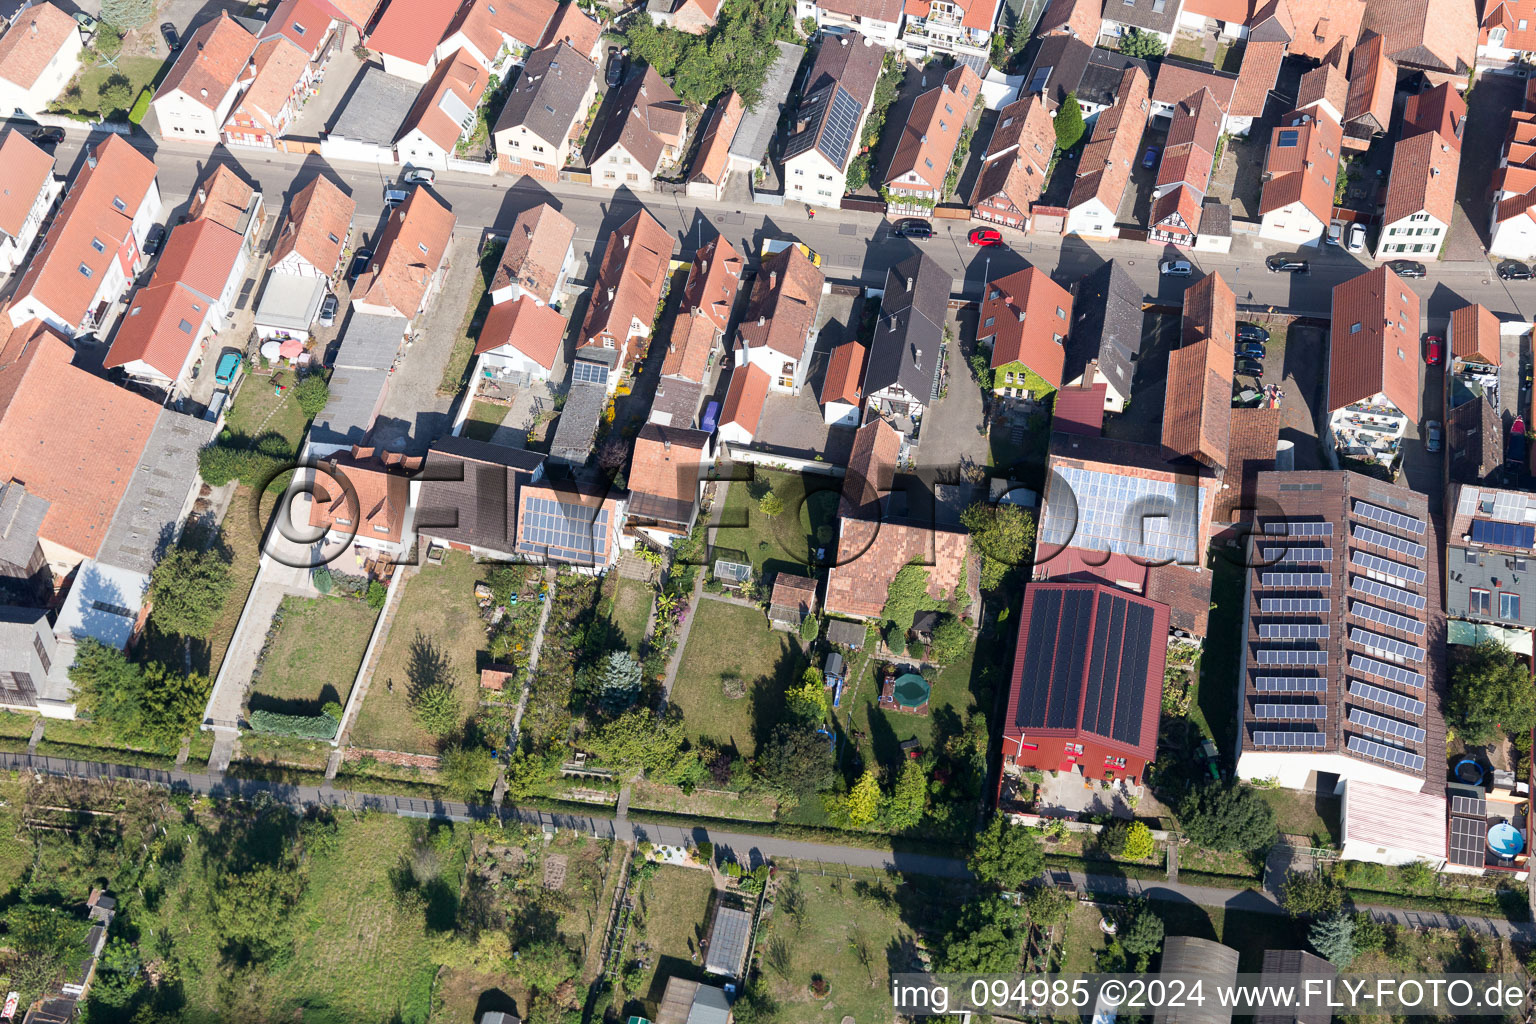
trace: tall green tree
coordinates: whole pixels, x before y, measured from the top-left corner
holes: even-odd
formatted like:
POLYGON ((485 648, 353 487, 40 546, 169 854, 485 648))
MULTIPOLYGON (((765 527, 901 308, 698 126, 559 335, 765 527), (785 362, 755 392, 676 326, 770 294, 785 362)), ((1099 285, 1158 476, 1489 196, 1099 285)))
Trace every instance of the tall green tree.
POLYGON ((990 895, 966 904, 940 941, 937 951, 937 966, 941 971, 959 973, 996 973, 1017 971, 1021 955, 1023 911, 998 895, 990 895))
POLYGON ((684 739, 681 719, 673 715, 660 715, 646 709, 634 709, 599 727, 590 734, 587 745, 606 767, 624 781, 631 781, 644 775, 661 772, 671 768, 678 760, 684 739))
POLYGON ((1165 933, 1165 926, 1161 918, 1147 907, 1142 907, 1119 938, 1122 947, 1129 953, 1138 957, 1149 957, 1161 947, 1165 933))
POLYGON ((900 832, 910 830, 918 825, 926 808, 928 788, 928 774, 919 760, 908 759, 904 761, 898 774, 885 810, 885 824, 891 831, 900 832))
POLYGON ((304 890, 305 880, 303 871, 294 864, 263 864, 239 873, 226 873, 211 890, 211 920, 226 949, 233 952, 235 961, 261 962, 269 959, 291 943, 290 916, 304 890))
POLYGON ((145 666, 141 674, 142 736, 160 744, 173 744, 198 727, 211 692, 211 679, 200 673, 182 674, 161 663, 151 663, 145 666))
POLYGON ((1486 641, 1477 645, 1467 659, 1452 667, 1447 719, 1467 744, 1484 744, 1494 739, 1501 728, 1512 736, 1526 736, 1536 722, 1536 692, 1530 673, 1522 659, 1507 647, 1495 641, 1486 641))
POLYGON ((1160 37, 1152 33, 1133 28, 1126 28, 1121 36, 1119 47, 1120 52, 1129 56, 1147 59, 1160 57, 1166 55, 1166 46, 1160 37))
POLYGON ((175 547, 152 570, 149 596, 153 607, 151 616, 157 626, 164 632, 194 639, 205 639, 220 615, 233 584, 227 552, 216 548, 199 549, 175 547))
POLYGON ((878 776, 874 768, 865 770, 850 792, 848 799, 848 818, 850 823, 856 827, 861 827, 871 824, 878 816, 881 804, 881 795, 878 776))
POLYGON ((1330 878, 1316 871, 1290 871, 1281 886, 1281 904, 1292 917, 1312 916, 1319 917, 1336 912, 1342 907, 1344 894, 1341 888, 1330 878))
POLYGON ((143 713, 141 669, 138 665, 129 661, 123 652, 103 644, 94 638, 87 637, 78 642, 75 659, 68 671, 75 700, 80 710, 110 728, 120 739, 137 734, 141 727, 143 713))
POLYGON ((1249 851, 1265 848, 1273 842, 1276 832, 1275 810, 1252 788, 1243 784, 1212 781, 1192 788, 1179 805, 1179 818, 1185 834, 1199 845, 1226 852, 1249 851))
POLYGON ((442 754, 439 766, 439 777, 451 795, 461 800, 470 800, 482 791, 494 779, 494 762, 489 749, 478 745, 463 746, 455 744, 442 754))
POLYGON ((966 509, 961 518, 982 558, 980 585, 983 590, 991 592, 1000 589, 1011 574, 1018 575, 1027 568, 1032 558, 1035 540, 1035 523, 1029 512, 1014 504, 991 504, 978 502, 966 509))
POLYGON ((412 710, 419 725, 427 732, 436 737, 444 737, 453 732, 461 723, 459 703, 453 686, 446 682, 436 682, 414 691, 411 696, 412 710))
POLYGON ((1085 131, 1085 126, 1080 104, 1075 92, 1069 93, 1061 103, 1053 120, 1057 141, 1057 148, 1061 150, 1070 150, 1080 141, 1085 131))
POLYGON ((642 685, 642 666, 625 650, 610 652, 603 664, 596 701, 606 715, 617 715, 633 707, 640 697, 642 685))
POLYGON ((767 783, 780 792, 802 798, 831 787, 835 776, 835 763, 828 740, 804 725, 787 723, 778 725, 767 744, 758 751, 757 766, 767 783))
POLYGON ((1349 913, 1337 912, 1314 921, 1308 933, 1308 941, 1319 954, 1340 969, 1348 967, 1358 954, 1354 938, 1355 921, 1349 913))
POLYGON ((1023 898, 1023 905, 1032 923, 1048 928, 1065 920, 1069 914, 1074 900, 1065 891, 1051 886, 1033 886, 1024 891, 1023 898))
POLYGON ((787 690, 785 696, 786 708, 793 718, 812 727, 820 725, 825 719, 828 712, 828 705, 823 675, 818 669, 813 667, 806 670, 800 686, 787 690))
POLYGON ((1044 854, 1034 835, 1026 828, 1009 823, 1001 816, 994 816, 988 826, 978 834, 968 861, 969 868, 980 882, 1011 891, 1019 890, 1028 882, 1038 877, 1044 869, 1044 854))

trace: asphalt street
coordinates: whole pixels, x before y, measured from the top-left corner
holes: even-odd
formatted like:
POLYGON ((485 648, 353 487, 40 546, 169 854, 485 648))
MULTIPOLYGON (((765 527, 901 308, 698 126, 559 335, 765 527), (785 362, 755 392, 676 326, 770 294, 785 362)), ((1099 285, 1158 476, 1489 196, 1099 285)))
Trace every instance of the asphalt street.
MULTIPOLYGON (((1191 279, 1162 279, 1157 260, 1173 253, 1144 242, 1005 233, 1006 247, 979 250, 965 243, 971 222, 935 220, 935 237, 919 242, 891 237, 891 223, 874 214, 827 210, 810 219, 802 206, 772 207, 734 201, 700 201, 681 196, 610 193, 583 185, 439 172, 435 192, 455 210, 460 232, 475 237, 488 230, 506 230, 520 211, 550 201, 577 224, 578 247, 592 269, 608 235, 643 205, 679 240, 679 258, 686 259, 719 231, 750 258, 767 238, 794 237, 822 253, 826 274, 833 280, 879 286, 888 268, 920 248, 954 276, 956 294, 979 296, 984 282, 1028 265, 1039 266, 1068 283, 1111 258, 1119 259, 1149 297, 1176 306, 1191 279)), ((159 144, 141 132, 129 141, 156 161, 168 222, 184 211, 198 183, 218 164, 231 164, 262 191, 273 215, 286 210, 287 198, 318 174, 329 176, 358 200, 358 228, 371 237, 382 220, 384 185, 394 180, 398 168, 352 163, 329 163, 321 158, 266 151, 205 147, 179 142, 159 144)), ((1177 253, 1196 264, 1197 275, 1219 271, 1245 305, 1273 306, 1300 314, 1328 315, 1332 287, 1376 265, 1332 247, 1310 257, 1312 269, 1305 277, 1266 272, 1263 256, 1289 249, 1239 232, 1230 253, 1177 253)), ((1429 263, 1427 277, 1409 283, 1424 302, 1427 330, 1439 329, 1450 311, 1469 302, 1481 303, 1503 317, 1536 320, 1536 281, 1507 283, 1497 279, 1490 261, 1429 263)), ((86 132, 71 128, 57 152, 59 172, 72 175, 82 159, 86 132)))

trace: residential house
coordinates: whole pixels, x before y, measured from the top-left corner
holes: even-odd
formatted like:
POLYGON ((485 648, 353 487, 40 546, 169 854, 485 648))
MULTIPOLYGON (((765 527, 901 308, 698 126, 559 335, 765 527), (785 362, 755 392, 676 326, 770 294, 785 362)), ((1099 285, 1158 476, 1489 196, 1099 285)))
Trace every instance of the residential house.
POLYGON ((289 205, 288 215, 276 238, 268 264, 270 271, 296 276, 331 279, 342 269, 341 260, 347 246, 356 209, 356 201, 324 176, 318 176, 294 195, 289 205))
POLYGON ((1141 68, 1133 67, 1123 72, 1114 105, 1099 115, 1081 157, 1069 200, 1064 232, 1092 237, 1118 237, 1117 221, 1119 208, 1135 162, 1141 158, 1140 144, 1150 112, 1150 78, 1141 68))
MULTIPOLYGON (((421 86, 415 82, 387 74, 376 63, 364 64, 361 80, 349 91, 349 96, 321 141, 320 153, 328 161, 352 161, 392 166, 401 162, 395 146, 403 125, 419 98, 421 86)), ((392 177, 396 170, 380 172, 387 177, 392 177)))
POLYGON ((689 197, 719 200, 722 196, 731 169, 730 150, 735 135, 741 123, 744 110, 740 97, 733 89, 716 100, 708 118, 686 186, 689 197))
POLYGON ((931 56, 948 54, 981 73, 987 70, 993 36, 1002 7, 1000 0, 936 0, 904 0, 905 23, 900 40, 908 56, 920 61, 931 56))
POLYGON ((1064 387, 1105 384, 1105 411, 1121 412, 1131 397, 1135 366, 1140 354, 1143 320, 1143 292, 1119 263, 1111 260, 1081 279, 1074 290, 1075 321, 1069 333, 1066 359, 1062 374, 1064 387))
POLYGON ((242 246, 248 255, 254 255, 263 234, 266 214, 263 194, 248 183, 230 165, 219 165, 198 186, 192 197, 185 218, 186 222, 209 220, 240 236, 242 246))
POLYGON ((977 571, 970 556, 970 536, 964 530, 891 518, 877 521, 840 517, 836 556, 827 576, 823 609, 826 614, 867 621, 881 619, 887 594, 899 570, 915 561, 925 569, 927 578, 926 592, 931 600, 957 600, 963 614, 968 614, 977 604, 977 571))
POLYGON ((734 361, 737 366, 756 365, 768 375, 771 391, 798 395, 806 380, 816 337, 817 317, 826 283, 824 275, 797 246, 789 246, 762 262, 745 312, 737 328, 734 361))
POLYGON ((521 212, 512 225, 489 291, 492 304, 503 304, 525 296, 542 305, 560 305, 575 261, 575 224, 548 203, 521 212))
POLYGON ((1349 81, 1343 70, 1332 64, 1325 62, 1306 72, 1300 78, 1295 106, 1295 110, 1308 110, 1315 107, 1342 125, 1348 105, 1349 81))
POLYGON ((1453 633, 1465 628, 1461 624, 1525 632, 1509 646, 1530 648, 1529 632, 1536 628, 1536 581, 1527 570, 1536 553, 1536 500, 1524 491, 1460 484, 1455 489, 1455 513, 1446 536, 1446 610, 1453 633))
POLYGON ((1101 35, 1117 38, 1123 36, 1127 30, 1133 29, 1142 34, 1157 37, 1166 47, 1170 47, 1184 7, 1184 0, 1173 0, 1172 4, 1165 0, 1120 0, 1119 3, 1104 5, 1101 35))
POLYGON ((699 430, 650 422, 644 425, 636 436, 628 475, 629 505, 625 530, 663 548, 690 534, 697 515, 701 486, 714 459, 712 435, 699 430))
POLYGON ((879 521, 890 511, 892 491, 896 489, 896 477, 904 444, 902 436, 889 424, 877 417, 873 417, 855 431, 847 459, 847 466, 839 496, 838 516, 849 519, 879 521))
POLYGON ((413 166, 447 169, 449 157, 454 156, 458 143, 473 131, 476 121, 476 112, 487 85, 487 72, 464 50, 459 50, 439 64, 407 116, 396 141, 396 151, 402 161, 413 166))
POLYGON ((1256 482, 1258 473, 1272 471, 1277 468, 1279 433, 1284 417, 1284 410, 1262 406, 1255 407, 1239 407, 1230 409, 1230 434, 1223 473, 1213 512, 1213 534, 1219 535, 1227 525, 1251 523, 1256 509, 1256 482))
POLYGON ((592 60, 564 41, 531 54, 517 76, 492 131, 501 171, 553 182, 570 157, 596 92, 597 72, 592 60))
POLYGON ((732 311, 741 283, 743 259, 724 235, 717 235, 697 251, 691 266, 662 367, 662 376, 702 384, 708 375, 717 354, 722 348, 732 311))
POLYGON ((762 410, 771 385, 770 374, 757 364, 737 363, 733 370, 719 415, 718 435, 723 443, 731 443, 745 446, 752 442, 761 423, 762 410))
POLYGON ((940 347, 943 343, 952 279, 932 258, 919 252, 889 269, 872 340, 869 347, 862 390, 866 405, 900 424, 903 433, 910 435, 927 407, 937 397, 940 347))
POLYGON ((1169 353, 1162 431, 1162 448, 1167 459, 1191 458, 1220 472, 1226 467, 1230 438, 1236 315, 1235 294, 1214 271, 1185 290, 1180 346, 1169 353))
POLYGON ((1101 34, 1103 18, 1103 5, 1095 0, 1050 0, 1041 16, 1035 34, 1042 36, 1060 34, 1071 35, 1086 41, 1096 41, 1101 34))
POLYGON ((344 44, 347 15, 329 0, 281 0, 268 19, 265 32, 259 37, 260 42, 282 37, 301 49, 315 74, 322 74, 331 57, 344 44))
MULTIPOLYGON (((972 109, 980 99, 980 77, 968 66, 960 63, 944 73, 933 86, 917 96, 910 109, 885 176, 885 185, 893 206, 920 213, 945 199, 947 180, 960 139, 972 109), (900 197, 912 197, 921 201, 916 204, 905 204, 900 197)), ((921 85, 930 81, 927 71, 920 71, 921 85)))
POLYGON ((686 142, 686 125, 683 105, 671 88, 648 64, 642 71, 633 74, 614 92, 597 141, 592 148, 591 170, 593 186, 611 189, 624 187, 636 192, 652 190, 654 178, 664 169, 682 158, 686 142))
POLYGON ((1193 245, 1198 233, 1205 194, 1209 187, 1215 152, 1221 137, 1222 110, 1209 89, 1202 88, 1178 104, 1171 123, 1159 167, 1151 210, 1148 240, 1186 246, 1193 245))
POLYGON ((60 656, 47 608, 0 606, 0 708, 12 711, 37 712, 43 717, 72 719, 76 716, 68 673, 71 663, 60 656))
POLYGON ((0 110, 6 116, 28 120, 46 109, 48 104, 60 95, 81 67, 80 55, 83 45, 80 28, 71 15, 52 2, 35 3, 22 11, 0 39, 0 110))
POLYGON ((1435 130, 1401 139, 1394 148, 1389 183, 1375 255, 1378 260, 1408 254, 1438 254, 1447 238, 1456 203, 1455 194, 1460 157, 1460 146, 1435 130))
POLYGON ((616 564, 620 551, 620 540, 628 507, 627 492, 547 482, 525 484, 518 489, 516 554, 520 560, 541 564, 558 563, 570 566, 577 572, 602 573, 616 564))
POLYGON ((1361 35, 1361 26, 1365 16, 1366 0, 1287 0, 1295 30, 1289 49, 1292 55, 1318 61, 1327 61, 1344 68, 1349 62, 1350 52, 1361 35))
POLYGON ((862 413, 862 381, 865 370, 867 346, 856 340, 850 340, 835 348, 830 355, 819 398, 826 425, 858 427, 862 413))
POLYGON ((72 335, 90 333, 106 322, 110 309, 119 300, 143 265, 142 245, 162 206, 155 165, 120 136, 109 135, 91 149, 15 290, 9 309, 13 327, 39 318, 57 330, 72 335))
POLYGON ((1072 307, 1071 295, 1038 267, 1029 267, 989 282, 980 310, 976 341, 989 347, 993 377, 993 392, 997 395, 1042 401, 1061 386, 1072 307))
POLYGON ((1260 206, 1261 224, 1259 235, 1299 246, 1320 246, 1331 221, 1343 138, 1341 126, 1325 101, 1297 110, 1282 117, 1271 133, 1263 171, 1264 183, 1260 206))
POLYGON ((257 45, 256 37, 226 12, 221 10, 218 17, 203 24, 188 36, 175 62, 151 102, 162 134, 168 138, 216 145, 221 140, 235 103, 246 83, 249 60, 257 45))
POLYGON ((1270 779, 1287 788, 1301 789, 1315 771, 1334 775, 1350 789, 1365 781, 1417 794, 1429 779, 1442 780, 1445 731, 1437 700, 1424 699, 1443 690, 1442 659, 1429 652, 1429 603, 1439 600, 1439 560, 1428 548, 1430 510, 1426 495, 1349 471, 1290 471, 1258 475, 1258 521, 1248 541, 1242 672, 1236 771, 1242 779, 1270 779))
POLYGON ((577 339, 579 359, 590 349, 606 351, 613 357, 605 382, 608 394, 617 388, 622 371, 627 369, 651 333, 667 283, 673 242, 671 234, 643 209, 610 234, 590 297, 584 322, 577 339))
POLYGON ((1402 69, 1422 72, 1432 84, 1451 83, 1463 89, 1475 65, 1479 29, 1476 9, 1472 5, 1446 0, 1395 0, 1389 3, 1367 3, 1362 28, 1382 35, 1385 53, 1402 69))
POLYGON ((797 633, 805 620, 814 616, 817 609, 817 581, 812 578, 781 571, 775 575, 767 613, 770 625, 774 628, 797 633))
POLYGON ((1054 115, 1069 94, 1075 93, 1092 59, 1094 48, 1091 42, 1072 36, 1057 34, 1041 39, 1035 49, 1034 58, 1020 93, 1021 96, 1038 95, 1049 111, 1054 115))
POLYGON ((384 71, 391 76, 424 85, 432 76, 438 62, 437 48, 446 39, 457 14, 464 5, 451 2, 437 3, 388 3, 367 36, 367 47, 382 58, 384 71))
POLYGON ((540 48, 548 48, 563 42, 590 61, 596 62, 600 57, 602 26, 582 10, 579 4, 571 0, 566 0, 557 9, 547 28, 540 44, 540 48))
POLYGON ((478 558, 502 561, 516 561, 517 518, 520 489, 543 480, 545 456, 531 451, 448 436, 433 443, 421 473, 411 484, 411 505, 414 510, 414 530, 424 543, 432 543, 471 554, 478 558))
POLYGON ((1524 260, 1536 259, 1536 110, 1527 109, 1510 113, 1499 163, 1493 173, 1491 188, 1493 201, 1490 222, 1489 255, 1524 260))
POLYGON ((1384 37, 1374 32, 1365 32, 1351 55, 1348 96, 1343 121, 1344 147, 1354 150, 1366 150, 1373 140, 1386 132, 1390 121, 1397 76, 1397 66, 1387 54, 1384 37))
MULTIPOLYGON (((1227 112, 1231 121, 1229 127, 1236 132, 1239 123, 1247 121, 1242 130, 1244 134, 1253 120, 1263 115, 1270 93, 1276 85, 1281 64, 1288 50, 1295 31, 1291 18, 1287 0, 1269 0, 1253 17, 1243 31, 1246 38, 1232 100, 1227 112)), ((1227 4, 1228 0, 1191 0, 1196 3, 1227 4)))
POLYGON ((1536 3, 1531 0, 1493 0, 1482 5, 1477 50, 1478 65, 1482 67, 1508 65, 1518 61, 1522 54, 1536 51, 1536 31, 1531 28, 1532 21, 1536 19, 1536 3))
POLYGON ((455 215, 426 188, 415 188, 403 203, 392 210, 377 242, 370 266, 359 276, 352 289, 352 304, 355 312, 412 319, 425 309, 441 284, 444 262, 456 222, 455 215))
POLYGON ((375 557, 397 562, 414 540, 414 508, 409 500, 412 479, 422 467, 423 458, 408 459, 399 453, 355 445, 350 451, 336 450, 321 460, 326 469, 314 475, 314 490, 310 495, 309 526, 326 529, 327 539, 352 546, 356 555, 365 561, 375 557))
POLYGON ((1428 132, 1437 132, 1456 148, 1460 149, 1468 111, 1466 101, 1460 92, 1448 85, 1441 84, 1411 96, 1405 101, 1400 139, 1428 132))
POLYGON ((1253 19, 1254 5, 1253 0, 1186 0, 1179 18, 1179 27, 1199 34, 1213 29, 1219 39, 1225 41, 1246 40, 1253 19))
POLYGON ((303 100, 312 93, 312 69, 307 52, 283 34, 259 42, 250 58, 249 68, 250 78, 222 127, 223 141, 229 145, 275 148, 277 139, 284 135, 301 108, 303 100))
POLYGON ((528 381, 561 380, 564 375, 564 339, 568 319, 555 307, 544 304, 526 293, 517 298, 492 305, 486 314, 475 344, 474 354, 478 359, 479 372, 494 373, 498 376, 522 375, 528 381))
POLYGON ((704 36, 716 23, 722 0, 649 0, 646 10, 653 23, 695 35, 704 36))
POLYGON ((1039 96, 1030 96, 1011 103, 1000 110, 971 198, 974 217, 993 223, 1023 229, 1027 228, 1030 208, 1039 198, 1046 182, 1046 173, 1055 150, 1055 134, 1051 117, 1039 96))
POLYGON ((0 481, 22 484, 27 495, 48 503, 36 537, 53 577, 62 580, 86 558, 94 557, 105 541, 113 514, 128 490, 161 410, 155 403, 72 365, 73 351, 62 333, 35 319, 9 331, 9 341, 0 342, 0 434, 8 442, 0 447, 0 481))
POLYGON ((542 45, 559 5, 558 0, 519 0, 511 4, 500 0, 468 0, 459 9, 456 16, 436 48, 435 57, 439 62, 448 60, 462 48, 488 73, 504 74, 512 60, 521 58, 542 45))
MULTIPOLYGON (((856 32, 826 36, 803 83, 800 101, 790 121, 782 154, 787 200, 836 209, 846 191, 846 176, 849 164, 856 154, 886 53, 867 36, 856 32)), ((893 6, 899 18, 901 0, 880 0, 881 4, 893 6)))
POLYGON ((1391 467, 1408 423, 1420 422, 1418 359, 1420 344, 1419 299, 1388 266, 1382 266, 1335 286, 1332 295, 1330 361, 1326 407, 1330 413, 1329 427, 1333 448, 1342 455, 1391 467))
POLYGON ((1175 57, 1164 57, 1156 74, 1151 94, 1151 119, 1169 128, 1182 102, 1203 90, 1210 91, 1222 116, 1221 131, 1246 132, 1246 124, 1239 130, 1228 117, 1237 83, 1237 76, 1217 71, 1210 66, 1186 61, 1175 57))
POLYGON ((20 267, 64 187, 64 181, 54 175, 55 157, 29 141, 21 131, 11 128, 0 139, 0 166, 6 167, 6 181, 0 188, 0 273, 12 273, 20 267))
POLYGON ((865 37, 884 50, 896 47, 905 16, 905 0, 796 0, 795 18, 798 25, 809 18, 829 37, 865 37))

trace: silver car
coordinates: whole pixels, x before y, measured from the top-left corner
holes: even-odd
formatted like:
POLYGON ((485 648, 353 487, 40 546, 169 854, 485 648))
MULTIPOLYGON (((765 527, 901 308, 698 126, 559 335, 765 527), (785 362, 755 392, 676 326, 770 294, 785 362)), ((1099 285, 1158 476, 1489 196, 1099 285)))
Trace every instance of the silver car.
POLYGON ((1425 447, 1428 452, 1435 453, 1440 451, 1442 447, 1442 426, 1440 422, 1431 420, 1426 423, 1426 432, 1425 447))

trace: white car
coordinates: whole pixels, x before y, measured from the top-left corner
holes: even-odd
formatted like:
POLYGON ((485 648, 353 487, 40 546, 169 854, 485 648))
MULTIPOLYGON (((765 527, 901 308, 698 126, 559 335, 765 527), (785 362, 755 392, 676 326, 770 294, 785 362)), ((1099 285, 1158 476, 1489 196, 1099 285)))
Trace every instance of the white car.
POLYGON ((1348 251, 1352 253, 1363 253, 1366 248, 1366 230, 1362 224, 1356 223, 1351 225, 1348 236, 1348 251))
POLYGON ((1175 277, 1188 277, 1192 275, 1192 265, 1188 261, 1180 260, 1165 260, 1160 263, 1159 267, 1161 275, 1175 277))
POLYGON ((432 185, 435 181, 435 171, 429 168, 414 168, 409 170, 404 174, 403 181, 408 184, 417 184, 432 185))

